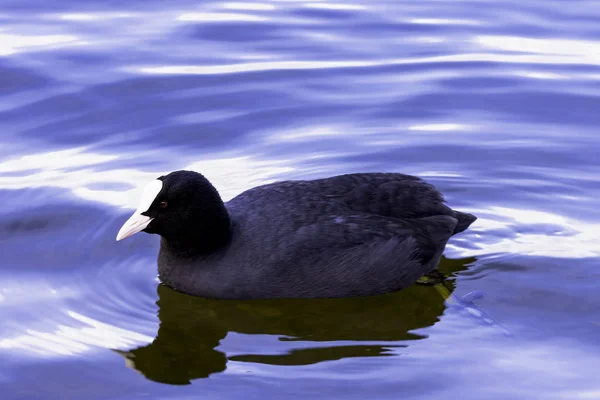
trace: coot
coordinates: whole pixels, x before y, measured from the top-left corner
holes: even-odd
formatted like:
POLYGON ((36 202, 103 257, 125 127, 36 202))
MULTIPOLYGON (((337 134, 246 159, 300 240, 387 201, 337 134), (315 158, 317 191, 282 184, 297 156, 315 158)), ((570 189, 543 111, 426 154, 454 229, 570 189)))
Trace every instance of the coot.
POLYGON ((117 241, 142 231, 161 235, 158 263, 159 277, 164 284, 178 291, 197 296, 231 299, 346 297, 382 294, 403 289, 436 268, 448 239, 471 225, 477 219, 473 215, 453 210, 444 204, 444 198, 433 186, 416 177, 398 173, 364 173, 341 175, 323 179, 279 182, 253 188, 224 203, 214 186, 200 173, 189 171, 176 171, 152 181, 145 189, 138 208, 118 233, 117 241))

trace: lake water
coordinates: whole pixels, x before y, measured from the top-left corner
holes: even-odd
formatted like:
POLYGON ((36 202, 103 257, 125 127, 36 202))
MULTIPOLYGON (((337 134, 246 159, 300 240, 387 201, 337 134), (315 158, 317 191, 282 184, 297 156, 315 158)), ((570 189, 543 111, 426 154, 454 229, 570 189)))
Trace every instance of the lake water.
POLYGON ((5 399, 277 399, 281 398, 376 399, 600 399, 600 206, 600 132, 600 2, 589 0, 474 1, 288 1, 250 2, 4 0, 0 6, 0 330, 0 398, 5 399), (306 179, 359 171, 395 171, 421 175, 445 193, 451 206, 480 216, 471 229, 451 240, 439 269, 448 275, 449 301, 432 286, 416 285, 400 293, 370 298, 335 300, 219 301, 188 297, 158 285, 156 266, 158 237, 141 234, 117 244, 115 237, 147 181, 177 168, 202 171, 227 199, 247 188, 282 179, 306 179), (486 294, 475 300, 471 292, 486 294))

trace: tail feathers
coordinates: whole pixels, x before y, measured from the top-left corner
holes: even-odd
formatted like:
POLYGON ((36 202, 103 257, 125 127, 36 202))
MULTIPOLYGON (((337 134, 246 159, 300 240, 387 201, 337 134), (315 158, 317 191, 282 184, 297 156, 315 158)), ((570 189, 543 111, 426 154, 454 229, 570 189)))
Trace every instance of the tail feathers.
POLYGON ((429 222, 422 225, 428 232, 430 236, 436 244, 445 244, 449 238, 453 235, 457 228, 458 220, 452 216, 444 215, 439 215, 430 217, 422 218, 423 221, 429 222))
MULTIPOLYGON (((436 215, 419 219, 421 227, 427 231, 427 236, 419 236, 420 240, 417 238, 418 256, 418 261, 424 266, 429 266, 432 270, 436 266, 447 242, 452 235, 458 222, 456 218, 448 215, 436 215)), ((430 271, 423 271, 426 273, 430 271)))
POLYGON ((472 214, 458 211, 454 211, 454 218, 456 218, 458 222, 455 227, 453 234, 456 234, 462 232, 468 228, 477 218, 477 217, 472 214))

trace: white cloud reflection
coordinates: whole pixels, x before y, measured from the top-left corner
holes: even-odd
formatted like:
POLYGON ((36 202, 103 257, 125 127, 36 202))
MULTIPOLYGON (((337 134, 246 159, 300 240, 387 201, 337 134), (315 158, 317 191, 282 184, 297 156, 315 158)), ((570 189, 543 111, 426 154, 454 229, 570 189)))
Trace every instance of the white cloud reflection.
POLYGON ((435 18, 416 18, 408 21, 411 23, 417 24, 438 25, 469 25, 474 26, 483 24, 481 22, 476 20, 462 19, 457 19, 435 18))
MULTIPOLYGON (((83 293, 80 286, 67 284, 57 286, 45 281, 28 280, 26 285, 21 281, 3 279, 3 286, 0 290, 0 304, 9 314, 25 307, 31 310, 31 315, 19 313, 19 317, 11 323, 3 325, 0 331, 0 349, 20 351, 43 357, 57 357, 89 352, 95 348, 126 349, 136 345, 152 342, 152 337, 127 329, 120 328, 94 319, 64 307, 67 301, 79 302, 83 293)), ((156 329, 152 323, 145 327, 146 331, 156 329)), ((135 323, 128 322, 132 327, 135 323)))
POLYGON ((431 124, 413 125, 408 127, 409 130, 420 131, 449 131, 466 130, 471 128, 469 125, 457 123, 440 123, 438 124, 431 124))
POLYGON ((239 2, 226 2, 221 5, 221 7, 226 9, 241 10, 269 11, 276 9, 275 5, 264 3, 253 3, 249 2, 245 3, 239 2))
POLYGON ((65 21, 87 22, 100 21, 105 21, 115 19, 131 18, 136 16, 136 14, 130 13, 99 12, 93 13, 74 13, 52 14, 47 16, 48 19, 57 19, 65 21))
POLYGON ((331 10, 350 11, 365 10, 367 7, 363 5, 355 4, 342 3, 318 2, 313 3, 308 3, 303 5, 307 8, 322 9, 331 10))
MULTIPOLYGON (((415 57, 366 59, 314 60, 278 60, 274 59, 260 62, 241 62, 213 65, 202 64, 142 65, 130 65, 123 70, 143 74, 170 75, 208 75, 280 70, 303 70, 357 68, 367 68, 384 66, 443 63, 496 62, 505 64, 502 73, 541 79, 566 79, 570 78, 589 79, 597 79, 596 75, 585 72, 572 71, 557 73, 545 71, 531 71, 531 65, 551 66, 577 64, 584 65, 600 65, 600 43, 591 41, 543 39, 522 37, 486 35, 475 35, 468 40, 460 53, 442 55, 427 57, 415 57), (511 64, 528 64, 528 70, 507 71, 511 64)), ((209 20, 213 15, 196 13, 180 15, 179 20, 209 20)), ((411 20, 416 23, 467 23, 470 21, 456 20, 418 20, 411 20)), ((247 18, 258 21, 267 17, 241 14, 225 14, 224 18, 247 18)), ((432 38, 422 37, 411 40, 428 41, 432 38)), ((321 7, 325 4, 315 3, 310 7, 321 7)), ((434 38, 435 43, 440 38, 434 38)))
POLYGON ((592 61, 596 63, 600 61, 600 42, 585 40, 571 40, 551 38, 532 38, 516 36, 503 36, 483 35, 474 37, 474 42, 486 47, 507 51, 517 51, 535 54, 573 56, 579 59, 592 61))
POLYGON ((0 32, 0 56, 7 56, 28 51, 37 51, 54 49, 67 46, 81 45, 86 43, 75 35, 56 34, 50 35, 21 35, 4 33, 0 32))
POLYGON ((226 22, 263 22, 271 19, 268 17, 248 14, 240 13, 205 12, 197 12, 193 13, 184 13, 177 18, 178 21, 191 22, 203 22, 207 23, 226 22))
POLYGON ((133 331, 116 327, 93 319, 72 311, 66 311, 67 316, 71 318, 71 322, 68 326, 63 324, 56 326, 52 332, 45 332, 33 329, 27 329, 25 334, 8 338, 0 339, 0 349, 16 349, 29 351, 39 356, 64 356, 87 352, 93 347, 113 349, 125 349, 151 342, 154 338, 150 336, 137 333, 133 331))
POLYGON ((531 209, 522 209, 492 206, 484 209, 475 209, 469 210, 477 215, 478 219, 470 229, 475 235, 476 248, 464 248, 450 242, 447 248, 452 252, 456 252, 464 257, 491 254, 511 254, 565 258, 583 258, 600 256, 600 241, 598 237, 600 230, 600 224, 596 223, 585 222, 559 215, 531 209), (494 236, 493 231, 503 231, 508 233, 494 236), (516 232, 512 236, 509 232, 516 232), (524 227, 528 228, 525 232, 524 227))
MULTIPOLYGON (((75 195, 86 200, 100 202, 115 206, 135 209, 140 195, 146 183, 169 171, 144 171, 132 168, 111 168, 110 162, 117 160, 120 156, 97 154, 84 147, 72 149, 34 154, 0 162, 0 189, 24 189, 46 187, 56 187, 68 190, 75 195)), ((184 163, 176 169, 194 170, 203 174, 217 187, 225 200, 229 199, 246 189, 275 180, 281 174, 293 171, 293 167, 285 165, 283 161, 261 161, 248 157, 224 157, 184 163)))
MULTIPOLYGON (((512 64, 538 64, 542 65, 569 64, 595 65, 600 64, 600 56, 593 55, 539 54, 508 54, 486 53, 470 53, 428 57, 408 57, 401 59, 355 60, 321 61, 300 60, 290 61, 274 61, 247 63, 238 63, 214 65, 145 65, 133 65, 123 69, 127 71, 142 74, 169 75, 205 75, 284 70, 305 70, 378 67, 383 66, 405 65, 438 63, 494 62, 512 64)), ((573 76, 579 76, 578 72, 573 72, 573 76)))

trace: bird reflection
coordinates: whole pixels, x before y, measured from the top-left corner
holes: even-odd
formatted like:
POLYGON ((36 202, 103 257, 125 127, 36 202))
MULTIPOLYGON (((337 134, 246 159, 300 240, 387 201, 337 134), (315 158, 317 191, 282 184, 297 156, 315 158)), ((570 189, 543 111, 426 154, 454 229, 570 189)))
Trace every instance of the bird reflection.
MULTIPOLYGON (((379 296, 347 299, 277 299, 244 301, 208 299, 181 294, 163 285, 158 285, 158 299, 160 327, 153 343, 127 351, 116 351, 124 357, 128 366, 140 372, 150 380, 171 384, 189 384, 191 380, 202 378, 224 371, 229 361, 278 365, 305 365, 353 357, 393 356, 392 347, 407 346, 402 342, 394 346, 388 343, 423 338, 411 331, 433 325, 438 320, 445 308, 444 298, 430 285, 414 285, 402 291, 379 296), (293 349, 283 354, 273 354, 272 348, 267 354, 246 354, 230 356, 217 348, 229 332, 248 334, 266 334, 279 336, 281 341, 287 341, 293 349), (373 345, 376 341, 387 342, 381 345, 373 345), (346 341, 337 346, 335 341, 346 341), (356 341, 349 346, 347 341, 356 341), (298 342, 296 347, 289 342, 298 342)), ((445 276, 450 276, 474 262, 474 258, 456 260, 443 259, 439 267, 445 276)), ((445 285, 451 292, 454 288, 453 281, 446 281, 445 285)))

